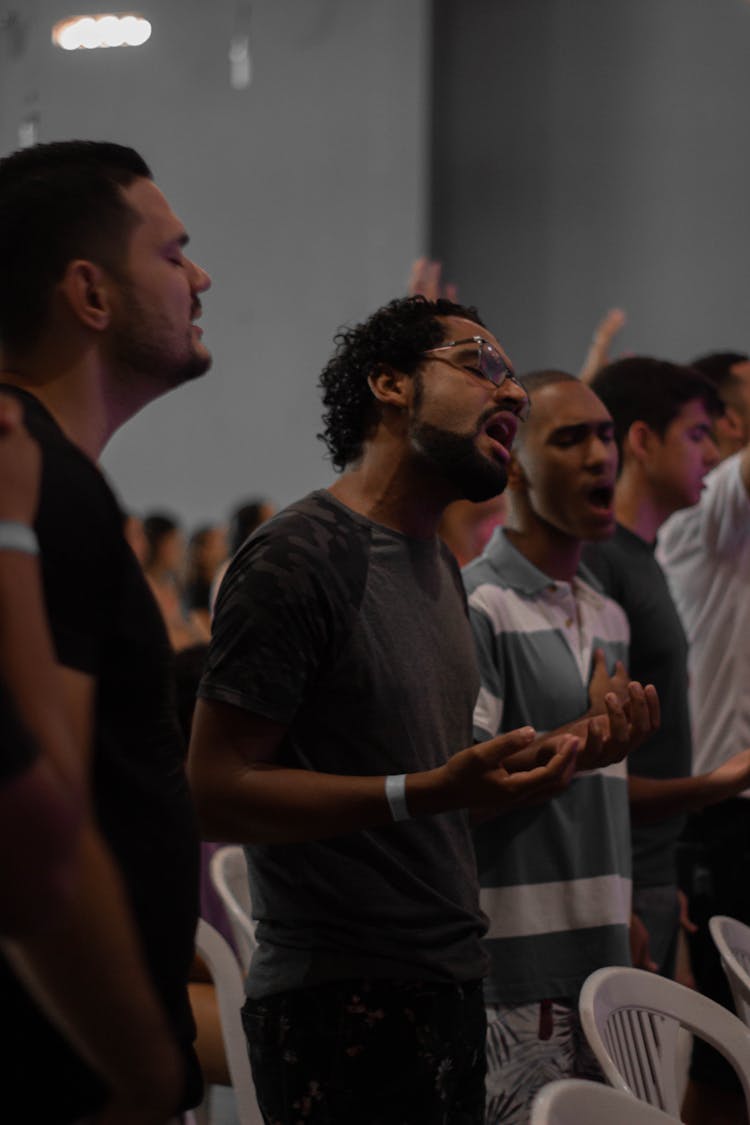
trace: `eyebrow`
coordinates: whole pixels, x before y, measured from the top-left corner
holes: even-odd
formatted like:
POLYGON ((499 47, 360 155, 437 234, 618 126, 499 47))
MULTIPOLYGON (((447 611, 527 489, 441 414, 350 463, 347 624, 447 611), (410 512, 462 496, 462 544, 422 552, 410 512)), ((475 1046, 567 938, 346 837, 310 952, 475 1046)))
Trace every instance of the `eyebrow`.
POLYGON ((575 438, 582 437, 591 432, 605 431, 614 432, 614 424, 613 420, 603 419, 596 422, 584 422, 572 423, 555 428, 549 435, 550 440, 560 436, 571 436, 575 438))

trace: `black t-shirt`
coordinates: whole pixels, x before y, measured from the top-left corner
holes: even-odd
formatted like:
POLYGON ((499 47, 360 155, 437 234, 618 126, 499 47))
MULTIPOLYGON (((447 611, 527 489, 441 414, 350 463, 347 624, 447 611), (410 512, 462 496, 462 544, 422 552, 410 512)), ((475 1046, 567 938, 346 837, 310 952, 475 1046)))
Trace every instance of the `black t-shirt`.
MULTIPOLYGON (((584 560, 600 581, 606 593, 624 608, 630 624, 629 675, 644 684, 653 683, 659 695, 661 711, 661 728, 639 748, 628 756, 628 770, 633 775, 661 779, 689 776, 691 772, 691 736, 688 704, 687 641, 663 572, 654 555, 655 546, 619 524, 611 541, 585 547, 584 560)), ((651 824, 632 824, 634 886, 664 885, 675 881, 675 848, 686 819, 680 815, 651 824)))
MULTIPOLYGON (((27 426, 43 449, 42 487, 37 522, 47 614, 59 663, 93 676, 97 684, 93 760, 93 797, 99 826, 124 880, 152 979, 184 1052, 189 1075, 186 1101, 193 1105, 200 1095, 200 1078, 192 1046, 194 1027, 186 989, 198 912, 198 834, 184 772, 184 747, 176 717, 171 652, 159 611, 122 532, 122 512, 99 469, 67 439, 51 417, 32 395, 2 386, 22 399, 27 426)), ((11 1039, 3 1046, 3 1106, 10 1119, 49 1123, 74 1121, 96 1109, 104 1095, 101 1083, 42 1016, 5 964, 0 964, 0 1010, 11 1039)))

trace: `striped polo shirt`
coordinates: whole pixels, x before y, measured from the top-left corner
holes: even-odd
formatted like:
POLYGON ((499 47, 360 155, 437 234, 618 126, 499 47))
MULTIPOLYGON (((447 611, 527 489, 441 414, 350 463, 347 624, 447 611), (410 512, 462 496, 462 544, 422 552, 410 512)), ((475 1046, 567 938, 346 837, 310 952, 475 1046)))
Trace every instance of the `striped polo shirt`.
MULTIPOLYGON (((622 764, 576 774, 568 789, 545 803, 501 815, 474 828, 481 889, 480 904, 490 919, 486 943, 492 966, 484 989, 487 1003, 523 1004, 545 999, 576 998, 584 979, 598 967, 630 964, 628 934, 631 894, 631 864, 626 765, 622 764)), ((627 663, 628 624, 622 609, 598 590, 594 578, 582 568, 571 583, 555 581, 531 564, 498 528, 482 556, 463 570, 482 683, 474 715, 474 735, 478 742, 530 723, 541 734, 583 716, 589 707, 588 688, 595 648, 603 648, 611 671, 617 658, 627 663)))

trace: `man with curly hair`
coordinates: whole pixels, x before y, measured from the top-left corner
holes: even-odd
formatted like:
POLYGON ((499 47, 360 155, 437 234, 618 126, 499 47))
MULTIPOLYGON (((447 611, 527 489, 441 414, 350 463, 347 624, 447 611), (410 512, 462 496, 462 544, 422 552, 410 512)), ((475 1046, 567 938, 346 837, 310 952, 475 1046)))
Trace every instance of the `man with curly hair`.
POLYGON ((230 566, 216 606, 214 634, 195 718, 189 770, 207 836, 246 844, 259 945, 249 973, 244 1017, 260 1105, 268 1122, 482 1122, 484 1105, 483 916, 479 908, 476 870, 466 809, 501 809, 554 792, 569 779, 580 739, 565 734, 537 746, 529 727, 472 747, 472 712, 480 682, 458 566, 436 535, 444 506, 459 498, 483 500, 504 489, 512 440, 529 404, 500 345, 472 307, 414 298, 396 300, 338 338, 336 353, 322 374, 326 441, 334 466, 345 471, 329 489, 314 492, 270 520, 247 541, 230 566))

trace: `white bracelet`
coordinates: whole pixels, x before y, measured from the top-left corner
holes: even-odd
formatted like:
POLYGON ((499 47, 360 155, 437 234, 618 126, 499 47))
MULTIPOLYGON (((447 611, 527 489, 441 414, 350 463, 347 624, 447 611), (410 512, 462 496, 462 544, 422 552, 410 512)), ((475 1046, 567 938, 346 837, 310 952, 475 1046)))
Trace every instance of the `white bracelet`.
POLYGON ((39 555, 39 544, 35 533, 32 528, 20 522, 0 520, 0 550, 14 550, 33 555, 39 555))
POLYGON ((406 774, 399 775, 388 775, 385 779, 385 794, 394 821, 401 821, 411 819, 406 800, 406 774))

